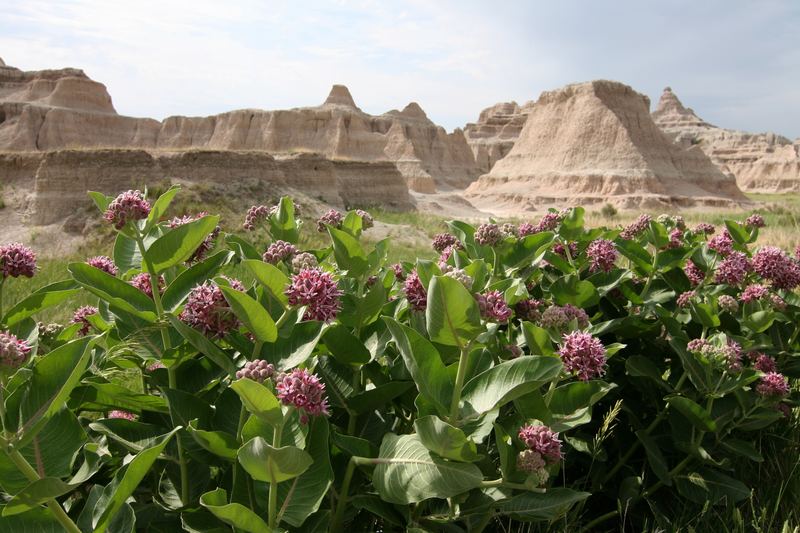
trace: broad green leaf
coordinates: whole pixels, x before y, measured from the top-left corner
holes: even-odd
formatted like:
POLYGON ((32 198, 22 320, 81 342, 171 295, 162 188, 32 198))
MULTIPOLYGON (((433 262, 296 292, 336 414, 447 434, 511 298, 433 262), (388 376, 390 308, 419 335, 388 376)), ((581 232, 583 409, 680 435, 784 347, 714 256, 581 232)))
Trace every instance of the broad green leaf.
POLYGON ((152 322, 156 319, 154 301, 143 292, 124 281, 108 274, 101 270, 84 263, 72 263, 67 267, 74 279, 88 290, 107 302, 139 317, 152 322))
POLYGON ((113 199, 112 197, 109 197, 102 193, 93 191, 89 191, 87 194, 91 197, 101 213, 104 213, 113 199))
POLYGON ((599 294, 591 282, 584 280, 579 280, 576 276, 572 275, 559 278, 549 287, 556 302, 560 305, 571 304, 580 308, 587 308, 597 304, 599 300, 599 294))
POLYGON ((517 240, 510 252, 503 257, 504 265, 510 268, 516 268, 528 264, 550 247, 554 239, 555 235, 551 232, 542 232, 526 236, 517 240))
POLYGON ((263 306, 257 301, 244 292, 235 289, 220 283, 219 286, 234 313, 260 342, 274 342, 277 338, 277 328, 272 318, 263 306))
POLYGON ((20 492, 16 494, 2 509, 2 516, 7 517, 24 513, 50 499, 58 497, 74 489, 78 485, 72 485, 57 478, 49 477, 45 477, 32 482, 20 492))
POLYGON ((710 328, 718 327, 721 324, 718 316, 714 311, 711 305, 709 304, 697 302, 691 302, 690 308, 693 318, 699 323, 705 327, 710 328))
POLYGON ((566 488, 548 488, 545 493, 526 492, 491 505, 497 513, 521 520, 534 520, 553 521, 562 516, 575 504, 588 498, 591 494, 587 492, 581 492, 566 488))
POLYGON ((676 485, 681 495, 699 504, 713 504, 721 503, 730 505, 750 497, 751 493, 750 489, 740 481, 718 471, 706 468, 699 469, 676 477, 676 485))
POLYGON ((585 211, 583 207, 573 207, 563 216, 557 233, 566 240, 577 240, 583 233, 584 229, 584 215, 585 211))
POLYGON ((147 233, 153 226, 159 222, 166 212, 174 197, 180 189, 180 186, 173 185, 165 192, 153 203, 145 226, 144 233, 147 233))
POLYGON ((287 446, 276 448, 268 444, 266 440, 260 437, 255 437, 243 445, 238 452, 238 458, 239 462, 252 478, 258 481, 273 482, 280 482, 295 478, 301 475, 312 465, 313 459, 308 453, 294 446, 287 446))
POLYGON ((642 377, 646 377, 651 379, 667 390, 671 390, 671 387, 666 383, 662 377, 663 372, 657 367, 655 363, 645 356, 639 355, 634 355, 627 358, 625 363, 626 370, 629 376, 642 377))
POLYGON ((477 448, 475 443, 467 438, 463 431, 443 421, 435 415, 429 415, 417 419, 414 423, 415 430, 421 443, 429 450, 444 458, 464 462, 476 462, 481 456, 477 454, 477 448))
POLYGON ((737 222, 730 220, 725 220, 724 222, 729 234, 736 243, 743 246, 747 244, 750 240, 750 235, 747 229, 742 225, 737 222))
POLYGON ((650 436, 645 430, 638 430, 635 434, 644 447, 650 467, 659 479, 662 482, 667 486, 672 486, 672 479, 670 476, 668 466, 658 445, 654 438, 650 436))
POLYGON ((118 233, 115 240, 113 252, 113 259, 115 264, 122 273, 132 269, 141 269, 141 254, 136 240, 127 236, 122 233, 118 233))
POLYGON ((173 315, 167 315, 170 322, 180 335, 189 342, 192 346, 219 366, 228 374, 235 372, 235 367, 229 355, 223 351, 212 341, 196 330, 186 324, 173 315))
POLYGON ((215 275, 221 267, 229 263, 234 256, 233 252, 227 251, 221 251, 193 265, 179 274, 169 285, 164 292, 162 296, 162 304, 165 310, 170 312, 174 311, 178 308, 193 289, 215 275))
POLYGON ((270 217, 269 221, 270 225, 270 232, 274 239, 278 239, 293 243, 297 243, 299 237, 299 233, 295 217, 295 211, 293 202, 290 197, 284 196, 279 200, 277 213, 270 217))
POLYGON ((248 259, 242 262, 253 274, 257 281, 266 288, 269 293, 285 308, 288 306, 288 298, 285 293, 286 288, 290 285, 290 279, 279 269, 273 265, 264 262, 260 260, 248 259))
POLYGON ((407 368, 415 382, 418 390, 436 406, 443 415, 449 412, 449 406, 453 392, 454 384, 436 348, 426 339, 415 330, 385 316, 384 320, 391 334, 407 368))
POLYGON ((192 421, 186 428, 188 432, 200 446, 214 454, 230 461, 235 461, 239 444, 235 437, 227 432, 219 431, 208 431, 196 429, 196 421, 192 421))
POLYGON ((281 425, 283 421, 283 416, 279 402, 272 392, 262 384, 252 380, 246 379, 238 379, 231 384, 231 388, 238 394, 247 410, 251 413, 273 426, 281 425))
POLYGON ((471 463, 450 462, 436 456, 425 447, 416 435, 404 435, 400 436, 390 433, 385 435, 381 446, 378 464, 373 473, 373 484, 383 500, 393 503, 404 504, 416 503, 431 498, 449 498, 468 491, 479 486, 484 478, 481 471, 471 463))
POLYGON ((522 324, 522 330, 526 343, 532 355, 541 355, 550 356, 555 354, 555 350, 549 334, 545 329, 530 322, 524 321, 522 324))
POLYGON ((456 279, 444 276, 434 276, 431 280, 428 290, 426 314, 427 328, 431 341, 450 346, 463 346, 477 337, 485 329, 481 323, 480 312, 478 305, 473 295, 456 279))
POLYGON ((279 337, 274 344, 265 345, 262 354, 267 353, 266 358, 275 365, 277 369, 282 371, 291 369, 305 362, 312 354, 327 325, 317 321, 309 321, 296 324, 288 337, 279 337))
POLYGON ((368 363, 371 359, 371 355, 369 351, 359 339, 350 332, 348 328, 342 325, 337 325, 327 329, 323 337, 323 340, 333 356, 341 363, 358 365, 368 363))
POLYGON ((679 396, 673 396, 666 399, 667 403, 678 411, 700 430, 714 433, 717 429, 716 423, 705 409, 693 401, 687 398, 679 396))
POLYGON ((476 376, 465 384, 462 395, 462 400, 467 416, 473 413, 485 413, 536 389, 548 382, 557 378, 562 368, 562 364, 559 358, 546 356, 523 356, 510 361, 504 362, 476 376))
POLYGON ((369 265, 366 254, 363 248, 356 238, 344 231, 332 227, 328 227, 328 232, 332 240, 334 255, 337 264, 341 270, 346 270, 350 276, 357 277, 364 273, 368 270, 369 265))
POLYGON ((227 493, 225 489, 220 488, 213 491, 208 492, 202 495, 200 499, 200 504, 211 512, 216 517, 226 523, 248 533, 273 533, 272 529, 268 527, 267 523, 247 507, 237 503, 228 503, 227 493))
POLYGON ((634 241, 619 238, 614 241, 616 247, 624 257, 628 259, 645 274, 650 274, 653 270, 653 258, 646 249, 634 241))
POLYGON ((580 409, 588 408, 604 397, 609 391, 616 387, 615 383, 610 384, 600 380, 582 381, 571 382, 560 386, 553 390, 549 397, 549 401, 548 406, 552 413, 558 415, 569 415, 580 409))
POLYGON ((219 216, 206 216, 194 221, 174 228, 153 242, 145 252, 145 259, 149 260, 157 274, 169 268, 185 261, 190 258, 200 245, 215 228, 219 221, 219 216))
POLYGON ((75 387, 70 396, 70 407, 74 409, 94 411, 102 411, 118 409, 136 413, 147 411, 167 413, 169 409, 163 397, 134 391, 115 383, 106 383, 84 382, 88 384, 75 387))
POLYGON ((134 454, 138 453, 145 449, 156 445, 166 430, 166 427, 118 418, 103 418, 88 424, 91 430, 106 436, 115 441, 134 454))
POLYGON ((414 387, 413 381, 391 381, 376 387, 354 395, 347 401, 354 412, 360 414, 375 410, 381 410, 387 407, 392 400, 414 387))
POLYGON ((728 437, 723 439, 721 443, 722 447, 733 453, 747 458, 755 462, 763 462, 764 458, 756 447, 750 442, 738 439, 728 437))
POLYGON ((43 310, 59 304, 77 295, 81 290, 77 289, 60 290, 47 292, 34 292, 13 306, 5 315, 2 320, 6 327, 10 327, 30 317, 43 310))
POLYGON ((42 507, 38 507, 21 514, 0 518, 0 533, 63 533, 64 528, 49 509, 42 507))

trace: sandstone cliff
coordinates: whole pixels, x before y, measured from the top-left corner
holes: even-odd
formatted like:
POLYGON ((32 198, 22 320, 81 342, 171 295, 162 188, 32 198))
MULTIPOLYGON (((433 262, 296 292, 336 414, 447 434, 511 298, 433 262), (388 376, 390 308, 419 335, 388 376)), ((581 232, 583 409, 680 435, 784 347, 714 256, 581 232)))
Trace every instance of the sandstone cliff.
POLYGON ((483 173, 489 172, 496 162, 506 156, 516 141, 524 125, 533 102, 529 102, 520 107, 515 101, 496 104, 483 110, 480 114, 477 123, 468 123, 463 130, 478 165, 483 173))
POLYGON ((667 204, 686 206, 699 205, 725 205, 746 200, 732 178, 719 171, 698 147, 682 148, 672 143, 657 127, 649 115, 649 100, 626 85, 610 81, 594 81, 570 85, 554 91, 544 92, 531 108, 518 140, 506 157, 497 161, 489 173, 482 176, 466 190, 466 197, 478 206, 489 209, 508 208, 522 211, 543 208, 553 204, 586 204, 610 202, 623 207, 654 207, 667 204))
POLYGON ((652 115, 654 121, 669 137, 682 146, 699 146, 722 171, 735 176, 738 185, 744 190, 756 192, 777 192, 800 191, 800 147, 784 137, 771 133, 761 133, 755 134, 722 128, 709 124, 697 116, 692 109, 685 107, 671 89, 666 87, 652 115))

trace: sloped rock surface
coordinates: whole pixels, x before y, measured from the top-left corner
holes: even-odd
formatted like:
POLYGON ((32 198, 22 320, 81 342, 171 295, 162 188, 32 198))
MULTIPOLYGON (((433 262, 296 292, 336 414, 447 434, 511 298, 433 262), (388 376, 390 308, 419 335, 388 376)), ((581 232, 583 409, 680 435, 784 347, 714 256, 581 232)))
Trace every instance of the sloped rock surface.
POLYGON ((496 104, 483 110, 480 114, 477 123, 467 123, 464 132, 476 162, 483 173, 489 172, 496 162, 508 154, 519 136, 534 102, 529 102, 520 107, 515 101, 496 104))

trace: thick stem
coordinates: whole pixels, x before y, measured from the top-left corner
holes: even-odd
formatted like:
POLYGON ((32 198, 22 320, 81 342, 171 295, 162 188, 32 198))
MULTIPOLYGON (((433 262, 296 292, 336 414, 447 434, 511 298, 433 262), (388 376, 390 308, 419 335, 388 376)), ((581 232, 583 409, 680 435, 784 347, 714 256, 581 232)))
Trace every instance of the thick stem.
MULTIPOLYGON (((268 512, 268 524, 271 529, 275 529, 277 525, 276 521, 277 517, 277 509, 278 483, 273 477, 270 481, 269 491, 268 512)), ((281 424, 274 429, 272 446, 275 448, 279 448, 281 446, 281 442, 283 425, 281 424)))
POLYGON ((465 379, 468 361, 469 345, 462 347, 458 367, 455 386, 454 388, 450 409, 450 424, 455 426, 457 422, 459 411, 459 407, 463 385, 465 379))
MULTIPOLYGON (((20 472, 31 482, 41 479, 38 474, 22 455, 16 449, 6 450, 7 455, 12 461, 20 472)), ((81 533, 81 531, 54 498, 47 501, 47 506, 68 533, 81 533)))

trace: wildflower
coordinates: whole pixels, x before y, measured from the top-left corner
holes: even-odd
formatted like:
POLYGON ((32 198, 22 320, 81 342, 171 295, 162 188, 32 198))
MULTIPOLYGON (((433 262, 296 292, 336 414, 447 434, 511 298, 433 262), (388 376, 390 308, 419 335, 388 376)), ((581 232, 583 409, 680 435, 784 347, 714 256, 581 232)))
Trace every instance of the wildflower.
POLYGON ((740 300, 745 303, 747 303, 760 300, 769 294, 768 288, 762 285, 758 284, 753 284, 747 286, 742 292, 740 296, 740 300))
POLYGON ((150 212, 150 203, 144 199, 141 192, 137 190, 129 190, 118 195, 108 206, 104 214, 104 219, 113 224, 116 229, 120 230, 129 222, 133 222, 147 218, 150 212))
POLYGON ((539 322, 541 326, 546 328, 563 329, 567 326, 575 319, 579 329, 583 329, 589 326, 589 317, 585 311, 570 304, 561 307, 556 305, 552 305, 546 309, 541 315, 539 322))
POLYGON ((529 474, 535 481, 535 486, 540 486, 545 484, 549 477, 549 473, 546 468, 546 464, 539 453, 529 449, 521 451, 517 456, 516 465, 518 470, 529 474))
POLYGON ((707 235, 711 235, 715 233, 715 226, 711 224, 707 223, 701 222, 691 231, 696 235, 703 234, 707 235))
POLYGON ((777 368, 775 360, 771 357, 763 353, 759 352, 755 352, 748 355, 752 361, 753 359, 753 368, 760 371, 765 373, 776 372, 777 368))
POLYGON ((786 307, 786 303, 784 299, 780 296, 776 294, 771 294, 769 298, 773 308, 779 311, 785 311, 786 307))
MULTIPOLYGON (((150 274, 144 272, 136 275, 128 282, 130 284, 146 294, 151 298, 153 297, 152 287, 150 279, 150 274)), ((163 276, 159 275, 157 284, 159 292, 159 294, 163 293, 165 286, 165 281, 163 276)))
POLYGON ((82 324, 82 325, 78 332, 81 336, 88 334, 91 328, 91 325, 87 317, 98 313, 99 311, 96 307, 90 306, 82 306, 75 311, 71 320, 71 324, 82 324))
POLYGON ((330 209, 318 219, 317 224, 317 228, 318 232, 324 233, 326 230, 326 225, 331 226, 335 228, 340 229, 343 221, 343 214, 333 209, 330 209))
POLYGON ((361 209, 357 209, 356 214, 360 216, 362 220, 362 230, 366 230, 374 227, 374 220, 370 213, 361 209))
POLYGON ((586 253, 590 260, 590 271, 594 271, 601 270, 605 272, 612 270, 618 257, 618 253, 612 241, 605 239, 596 239, 590 243, 586 250, 586 253))
POLYGON ((501 292, 497 290, 493 290, 485 293, 474 295, 477 301, 480 309, 481 316, 488 321, 505 322, 512 316, 512 310, 507 304, 501 292))
POLYGON ((551 212, 547 212, 542 218, 535 227, 534 233, 539 233, 547 231, 552 231, 556 229, 561 222, 563 218, 562 214, 551 212))
POLYGON ((623 239, 630 240, 634 239, 642 233, 648 228, 651 221, 652 220, 650 216, 646 214, 641 214, 636 220, 624 229, 620 234, 623 239))
POLYGON ((437 263, 440 269, 445 270, 449 270, 448 261, 452 255, 456 250, 456 245, 452 245, 445 248, 441 253, 437 263))
POLYGON ((264 221, 271 215, 271 211, 269 207, 264 205, 257 205, 249 208, 246 214, 245 220, 242 227, 247 231, 253 231, 255 228, 257 223, 264 221))
POLYGON ((155 362, 146 367, 147 372, 153 372, 160 369, 164 369, 167 367, 160 361, 155 361, 155 362))
POLYGON ((539 454, 546 462, 551 464, 560 461, 562 457, 561 442, 559 438, 559 434, 548 427, 543 425, 527 425, 520 428, 518 435, 519 439, 531 450, 539 454))
POLYGON ((669 237, 669 242, 667 248, 673 249, 681 247, 683 243, 683 233, 680 229, 676 228, 670 232, 669 237))
POLYGON ((456 245, 461 246, 460 241, 453 235, 449 233, 441 233, 436 235, 435 235, 432 241, 432 245, 435 251, 441 253, 447 248, 451 246, 456 245))
POLYGON ((510 356, 512 358, 516 358, 522 356, 522 351, 518 345, 514 344, 505 344, 504 347, 506 351, 510 356))
POLYGON ((790 390, 787 378, 782 374, 775 372, 769 372, 759 380, 759 382, 756 387, 756 391, 765 398, 774 399, 782 398, 788 395, 790 390))
POLYGON ((317 258, 313 254, 304 252, 294 255, 291 261, 292 271, 296 274, 305 269, 311 269, 317 267, 318 263, 317 258))
POLYGON ((474 235, 474 239, 479 245, 490 246, 494 246, 503 240, 504 235, 501 229, 495 223, 488 223, 484 224, 481 224, 477 229, 474 235))
POLYGON ((757 213, 752 213, 745 221, 745 226, 749 228, 762 228, 766 226, 765 220, 764 220, 763 216, 757 213))
MULTIPOLYGON (((222 291, 216 284, 207 281, 197 286, 190 292, 184 309, 179 316, 180 320, 210 337, 216 336, 222 337, 239 325, 239 321, 230 309, 222 291)), ((230 280, 232 288, 243 291, 244 287, 236 280, 230 280)))
POLYGON ((730 252, 725 259, 721 261, 717 268, 715 275, 715 283, 726 284, 733 286, 741 285, 748 273, 752 269, 750 262, 745 254, 740 252, 730 252))
POLYGON ((116 276, 118 273, 118 268, 115 264, 112 259, 106 256, 96 256, 87 260, 86 263, 91 266, 98 269, 103 271, 112 276, 116 276))
POLYGON ((400 263, 396 263, 390 266, 393 271, 395 276, 396 281, 401 281, 405 280, 405 273, 404 273, 402 265, 400 263))
POLYGON ((773 286, 777 288, 790 290, 800 285, 800 267, 797 262, 792 259, 782 250, 776 247, 768 246, 760 249, 754 256, 752 262, 753 268, 761 277, 772 282, 773 286))
MULTIPOLYGON (((221 231, 220 226, 216 226, 206 237, 189 258, 186 262, 189 263, 200 261, 214 248, 215 241, 221 231)), ((174 217, 168 224, 168 227, 173 229, 191 222, 198 220, 203 217, 209 214, 206 212, 200 212, 193 216, 174 217)))
POLYGON ((523 237, 537 233, 536 228, 533 224, 527 222, 523 222, 518 226, 517 230, 517 234, 519 237, 523 237))
POLYGON ((567 259, 567 252, 569 252, 569 257, 573 258, 576 257, 578 252, 577 243, 573 242, 569 242, 565 245, 561 243, 555 243, 553 246, 553 252, 562 257, 567 259))
POLYGON ((306 424, 311 416, 329 415, 329 408, 325 394, 325 384, 321 382, 317 376, 304 369, 295 369, 290 372, 281 374, 276 381, 276 397, 285 405, 292 405, 300 411, 300 422, 306 424))
POLYGON ((720 234, 711 238, 708 242, 708 248, 723 256, 729 255, 733 250, 733 241, 727 229, 720 234))
POLYGON ((108 418, 113 419, 123 419, 131 421, 135 420, 136 416, 132 413, 124 410, 113 410, 108 413, 108 418))
POLYGON ((701 353, 704 348, 710 344, 704 339, 692 339, 687 345, 687 351, 698 354, 701 353))
POLYGON ((0 368, 5 367, 12 369, 20 368, 27 360, 31 351, 31 347, 27 341, 18 338, 12 333, 6 331, 0 333, 0 368))
POLYGON ((515 311, 516 315, 520 320, 524 320, 532 322, 537 322, 540 320, 541 316, 540 308, 544 306, 544 301, 533 299, 520 300, 516 305, 515 303, 515 311))
POLYGON ((566 370, 575 375, 582 381, 587 381, 592 378, 601 376, 605 373, 606 355, 605 349, 600 340, 587 333, 577 331, 564 334, 559 354, 566 370))
POLYGON ((688 260, 685 267, 684 271, 692 286, 696 286, 700 284, 704 281, 705 277, 705 273, 690 260, 688 260))
POLYGON ((427 306, 427 295, 425 287, 423 286, 416 270, 413 270, 407 277, 404 283, 404 291, 407 299, 412 308, 417 311, 424 311, 427 306))
POLYGON ((680 294, 677 299, 677 305, 679 308, 683 308, 687 307, 690 303, 692 299, 696 298, 696 292, 692 290, 693 291, 687 291, 680 294))
POLYGON ((501 229, 505 236, 512 237, 519 237, 518 227, 510 223, 504 223, 501 229))
POLYGON ((702 339, 696 339, 689 342, 687 349, 691 352, 704 358, 717 367, 732 373, 739 372, 742 367, 741 361, 742 351, 741 346, 734 341, 729 340, 724 346, 718 346, 702 339))
POLYGON ((450 277, 459 281, 467 290, 471 290, 474 281, 472 277, 467 274, 463 269, 458 269, 454 268, 445 273, 445 276, 450 277))
POLYGON ((732 296, 723 294, 719 296, 718 301, 718 305, 720 309, 729 313, 732 314, 738 313, 739 305, 736 299, 732 296))
POLYGON ((36 254, 32 249, 18 242, 14 242, 0 246, 0 268, 3 278, 24 276, 29 278, 34 276, 37 268, 36 261, 36 254))
POLYGON ((265 361, 260 359, 257 359, 252 361, 248 361, 243 367, 236 372, 236 378, 241 379, 245 378, 262 383, 273 376, 275 372, 274 366, 265 361))
POLYGON ((262 256, 264 262, 272 264, 278 264, 279 262, 291 259, 298 251, 296 247, 292 244, 282 240, 278 240, 269 245, 269 246, 262 256))
POLYGON ((303 305, 307 306, 304 316, 304 320, 316 320, 326 322, 334 320, 341 308, 340 298, 343 293, 338 287, 331 274, 326 272, 319 268, 303 269, 292 277, 291 284, 284 293, 288 296, 290 306, 303 305))

